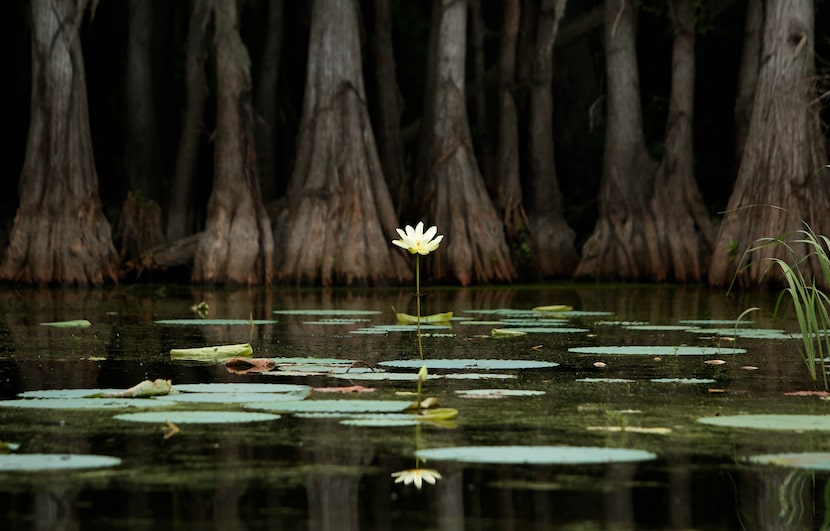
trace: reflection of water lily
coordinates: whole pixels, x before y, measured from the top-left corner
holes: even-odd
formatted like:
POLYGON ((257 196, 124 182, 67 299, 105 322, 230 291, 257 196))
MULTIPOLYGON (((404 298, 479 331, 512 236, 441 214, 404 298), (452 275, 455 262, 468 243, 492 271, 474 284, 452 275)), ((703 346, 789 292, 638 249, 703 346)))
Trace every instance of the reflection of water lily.
POLYGON ((417 488, 421 489, 424 482, 434 485, 438 479, 442 479, 441 474, 435 469, 415 468, 392 473, 391 476, 395 478, 395 483, 404 483, 405 486, 414 483, 417 488))
POLYGON ((423 222, 419 222, 414 229, 410 224, 405 227, 405 231, 400 228, 396 229, 401 238, 400 240, 393 240, 392 243, 402 248, 407 249, 410 253, 415 254, 426 255, 437 249, 444 236, 442 235, 436 236, 437 230, 437 226, 431 226, 425 233, 423 222))

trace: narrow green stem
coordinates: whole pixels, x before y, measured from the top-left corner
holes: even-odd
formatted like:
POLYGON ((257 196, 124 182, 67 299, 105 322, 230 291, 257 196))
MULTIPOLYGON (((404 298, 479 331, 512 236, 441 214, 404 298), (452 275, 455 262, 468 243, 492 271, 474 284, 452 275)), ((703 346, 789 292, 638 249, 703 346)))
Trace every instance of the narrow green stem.
MULTIPOLYGON (((424 360, 421 336, 421 308, 420 275, 420 270, 419 265, 420 259, 420 255, 416 253, 416 298, 417 320, 417 336, 420 359, 424 360)), ((420 385, 419 390, 420 392, 420 385)))

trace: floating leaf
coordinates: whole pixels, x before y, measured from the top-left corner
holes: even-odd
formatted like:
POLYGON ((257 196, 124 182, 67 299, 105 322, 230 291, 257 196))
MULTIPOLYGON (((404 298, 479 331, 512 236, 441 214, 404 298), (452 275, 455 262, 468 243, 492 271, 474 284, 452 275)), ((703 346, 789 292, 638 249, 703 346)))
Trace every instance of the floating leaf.
POLYGON ((0 455, 0 471, 20 471, 27 472, 86 469, 112 467, 120 465, 121 459, 109 456, 86 454, 51 454, 35 453, 33 454, 8 454, 0 455))
POLYGON ((672 430, 670 428, 662 427, 656 427, 618 426, 589 426, 585 428, 590 431, 599 431, 618 432, 635 433, 652 434, 665 435, 670 434, 672 430))
POLYGON ((237 356, 225 360, 224 363, 229 372, 232 372, 238 374, 243 374, 270 371, 276 367, 276 363, 274 360, 267 358, 249 358, 237 356))
POLYGON ((259 402, 267 402, 283 400, 302 400, 307 396, 307 391, 302 392, 282 393, 249 393, 239 392, 235 393, 231 392, 225 393, 214 392, 202 393, 181 393, 155 397, 156 400, 176 402, 179 403, 208 403, 231 404, 237 404, 259 402))
POLYGON ((181 392, 204 393, 261 393, 265 394, 270 393, 307 393, 311 390, 310 386, 294 384, 268 383, 195 383, 193 384, 177 384, 175 388, 181 392))
POLYGON ((793 339, 793 335, 789 334, 785 330, 773 329, 764 329, 742 328, 728 327, 730 328, 693 328, 686 330, 691 333, 727 337, 737 337, 751 339, 775 339, 786 340, 793 339))
POLYGON ((433 408, 431 409, 425 409, 420 411, 416 416, 416 420, 434 422, 447 421, 456 418, 458 414, 458 410, 453 408, 433 408))
POLYGON ((611 355, 615 354, 624 355, 648 355, 655 356, 690 355, 718 355, 737 354, 746 353, 745 349, 738 348, 716 347, 680 346, 663 346, 647 345, 637 346, 629 345, 627 346, 601 346, 573 347, 568 349, 569 352, 578 353, 602 355, 611 355))
POLYGON ((5 454, 19 450, 20 445, 19 443, 15 443, 0 441, 0 454, 5 454))
POLYGON ((589 332, 589 329, 581 328, 558 326, 548 327, 542 326, 528 326, 526 327, 521 327, 501 328, 500 331, 508 331, 528 333, 532 334, 541 333, 554 333, 558 334, 571 333, 582 333, 589 332))
POLYGON ((340 424, 352 426, 371 427, 381 427, 385 428, 396 427, 403 427, 417 425, 418 421, 414 419, 412 415, 391 416, 383 415, 377 415, 370 417, 369 416, 358 418, 348 418, 340 421, 340 424))
POLYGON ((540 306, 533 308, 533 311, 542 312, 568 312, 573 310, 573 306, 559 304, 559 305, 540 306))
MULTIPOLYGON (((379 325, 371 327, 360 328, 355 330, 351 330, 350 333, 355 334, 382 334, 400 332, 417 332, 418 328, 417 325, 411 324, 395 324, 391 325, 379 325)), ((436 323, 426 324, 422 323, 420 326, 421 330, 445 330, 451 326, 449 323, 440 324, 436 323)))
POLYGON ((362 400, 358 399, 324 400, 287 401, 267 403, 269 402, 249 404, 245 405, 246 408, 257 409, 287 413, 361 413, 372 412, 377 413, 405 411, 411 403, 406 401, 384 400, 362 400))
POLYGON ((786 396, 814 396, 825 397, 830 396, 830 392, 826 391, 814 391, 802 390, 804 391, 787 392, 783 394, 786 396))
POLYGON ((106 388, 104 389, 54 389, 32 390, 19 393, 18 396, 22 398, 32 398, 55 399, 81 398, 98 393, 115 393, 123 391, 124 389, 106 388))
POLYGON ((169 422, 177 424, 207 424, 230 423, 245 423, 277 420, 281 416, 267 413, 231 411, 168 411, 166 412, 149 412, 129 413, 117 415, 113 418, 120 420, 135 422, 165 424, 169 422))
POLYGON ((623 327, 630 330, 649 331, 692 331, 694 327, 679 325, 663 325, 641 324, 637 324, 633 325, 624 325, 623 327))
POLYGON ((526 336, 527 332, 519 330, 502 329, 498 328, 491 329, 491 337, 495 339, 500 339, 516 337, 522 336, 526 336))
POLYGON ((122 391, 108 392, 99 392, 84 396, 83 398, 144 398, 169 394, 172 389, 171 380, 157 379, 152 381, 145 380, 128 389, 122 391))
POLYGON ((381 311, 369 310, 332 309, 296 309, 294 310, 273 310, 274 314, 308 316, 357 316, 381 314, 381 311))
POLYGON ((574 380, 578 382, 599 383, 630 383, 636 380, 621 378, 582 378, 574 380))
POLYGON ((156 320, 154 324, 170 326, 238 326, 263 325, 270 325, 279 323, 275 320, 261 320, 239 319, 164 319, 162 320, 156 320))
POLYGON ((655 454, 642 450, 617 448, 554 446, 461 446, 458 447, 434 448, 416 451, 416 457, 426 460, 448 460, 469 463, 510 464, 598 464, 652 460, 656 458, 655 454))
POLYGON ((791 468, 826 471, 830 471, 830 453, 826 452, 805 452, 803 453, 787 453, 767 454, 751 456, 747 457, 746 460, 756 464, 771 465, 791 468))
POLYGON ((687 320, 679 320, 678 323, 680 324, 700 326, 717 326, 721 325, 732 326, 744 326, 754 323, 750 320, 740 320, 706 319, 689 319, 687 320))
POLYGON ((650 380, 651 382, 658 383, 669 383, 692 384, 709 384, 717 382, 713 379, 699 378, 655 378, 650 380))
POLYGON ((544 395, 545 391, 531 390, 509 389, 473 389, 471 390, 456 390, 455 392, 463 398, 494 398, 515 397, 538 396, 544 395))
POLYGON ((317 387, 313 388, 313 392, 318 393, 341 393, 339 394, 358 393, 373 392, 377 389, 358 385, 351 386, 329 387, 317 387))
MULTIPOLYGON (((449 323, 453 316, 453 312, 445 312, 425 316, 421 316, 420 320, 421 324, 428 323, 449 323)), ((396 312, 397 321, 401 324, 418 324, 418 317, 406 313, 396 312)))
POLYGON ((170 353, 171 359, 180 360, 217 361, 232 357, 250 357, 253 353, 252 346, 248 343, 243 344, 237 344, 190 348, 171 349, 170 353))
POLYGON ((499 370, 516 369, 547 368, 557 367, 559 363, 530 360, 488 359, 433 359, 423 360, 417 359, 415 360, 394 360, 379 362, 379 365, 391 367, 411 369, 418 369, 425 364, 428 369, 480 370, 484 369, 488 370, 493 369, 499 370))
POLYGON ((79 319, 77 320, 72 320, 52 322, 46 322, 40 323, 40 325, 61 328, 86 328, 91 327, 91 322, 85 319, 79 319))
POLYGON ((159 407, 165 405, 160 402, 150 399, 114 398, 38 398, 32 399, 27 398, 18 400, 6 400, 0 401, 0 407, 24 408, 33 409, 105 409, 120 408, 143 407, 159 407))
POLYGON ((710 425, 735 428, 745 428, 769 430, 782 430, 798 432, 805 431, 825 431, 830 430, 830 415, 782 414, 749 414, 747 415, 729 415, 698 418, 698 422, 710 425))

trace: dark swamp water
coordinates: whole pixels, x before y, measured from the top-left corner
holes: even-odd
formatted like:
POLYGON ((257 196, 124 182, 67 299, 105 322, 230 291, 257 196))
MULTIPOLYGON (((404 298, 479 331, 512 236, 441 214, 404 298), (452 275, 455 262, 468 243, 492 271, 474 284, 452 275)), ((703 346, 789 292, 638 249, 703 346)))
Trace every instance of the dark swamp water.
MULTIPOLYGON (((344 424, 347 414, 310 416, 287 413, 268 421, 220 424, 177 424, 181 431, 165 439, 164 422, 130 422, 113 417, 124 412, 197 410, 254 411, 257 405, 164 403, 148 398, 129 408, 63 409, 0 407, 0 440, 19 444, 16 454, 94 454, 119 458, 117 466, 60 471, 0 471, 0 520, 2 529, 499 529, 818 529, 826 526, 830 490, 827 471, 754 464, 747 457, 768 453, 829 451, 830 441, 823 430, 729 428, 700 423, 699 418, 755 413, 825 415, 830 404, 818 397, 785 394, 813 389, 795 340, 764 336, 729 338, 730 322, 749 306, 762 306, 742 328, 796 330, 792 321, 772 319, 775 293, 737 293, 686 286, 605 286, 569 284, 491 289, 426 289, 422 313, 455 312, 450 328, 425 329, 424 354, 427 361, 456 359, 542 361, 559 365, 527 368, 432 368, 423 392, 459 412, 454 421, 385 427, 344 424), (430 458, 419 466, 439 471, 441 479, 422 488, 395 482, 391 473, 415 467, 415 451, 461 446, 496 447, 494 463, 430 458), (532 462, 534 448, 565 447, 634 450, 652 456, 642 460, 589 463, 516 463, 509 446, 519 446, 532 462), (599 346, 669 346, 676 353, 590 354, 568 349, 599 346), (562 304, 574 307, 562 323, 535 321, 534 307, 562 304), (526 329, 527 335, 493 339, 492 328, 526 329), (704 348, 706 355, 684 355, 677 347, 704 348)), ((372 368, 413 376, 418 369, 389 367, 384 361, 417 359, 417 336, 412 330, 377 329, 397 322, 391 308, 415 314, 412 290, 218 290, 180 286, 125 286, 91 291, 0 291, 0 399, 7 402, 23 392, 58 389, 125 389, 145 379, 170 379, 173 385, 220 382, 298 384, 316 388, 306 400, 414 400, 400 393, 415 390, 415 380, 365 379, 372 368), (257 358, 332 358, 356 362, 348 372, 315 375, 304 360, 305 374, 280 365, 269 374, 230 372, 223 363, 171 358, 170 349, 250 343, 257 358), (277 320, 259 325, 164 325, 159 320, 196 318, 191 306, 206 301, 211 319, 277 320), (39 323, 87 318, 88 328, 53 328, 39 323), (334 395, 329 388, 354 385, 375 390, 334 395), (357 315, 348 312, 369 310, 381 313, 357 315)))

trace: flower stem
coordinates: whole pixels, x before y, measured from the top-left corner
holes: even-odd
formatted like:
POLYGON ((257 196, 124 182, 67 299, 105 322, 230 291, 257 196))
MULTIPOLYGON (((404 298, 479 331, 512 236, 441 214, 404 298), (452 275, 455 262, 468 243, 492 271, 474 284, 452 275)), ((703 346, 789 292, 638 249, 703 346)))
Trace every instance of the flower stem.
POLYGON ((420 359, 424 360, 421 336, 421 308, 420 275, 420 270, 419 266, 420 260, 420 255, 416 253, 416 298, 417 320, 417 335, 418 347, 420 359))

